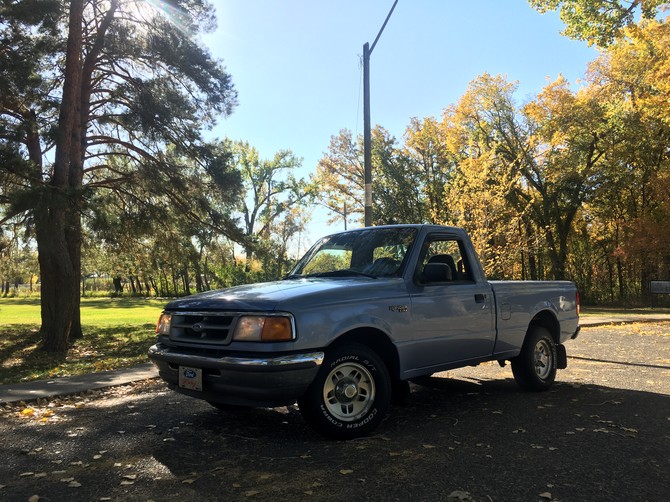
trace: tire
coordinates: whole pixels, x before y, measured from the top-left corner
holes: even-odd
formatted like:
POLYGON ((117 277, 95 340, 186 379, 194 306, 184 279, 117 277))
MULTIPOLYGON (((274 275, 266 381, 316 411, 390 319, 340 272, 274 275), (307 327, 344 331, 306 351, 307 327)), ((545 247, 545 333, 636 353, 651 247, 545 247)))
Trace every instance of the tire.
POLYGON ((317 376, 304 395, 298 401, 300 411, 310 425, 328 438, 341 440, 352 439, 366 435, 378 426, 385 416, 390 404, 392 383, 386 366, 376 353, 364 345, 353 343, 348 343, 336 347, 328 351, 317 376))
POLYGON ((512 370, 516 382, 522 389, 533 391, 545 391, 551 387, 555 379, 557 368, 557 351, 555 343, 549 331, 545 328, 532 325, 527 334, 520 354, 511 360, 512 370))

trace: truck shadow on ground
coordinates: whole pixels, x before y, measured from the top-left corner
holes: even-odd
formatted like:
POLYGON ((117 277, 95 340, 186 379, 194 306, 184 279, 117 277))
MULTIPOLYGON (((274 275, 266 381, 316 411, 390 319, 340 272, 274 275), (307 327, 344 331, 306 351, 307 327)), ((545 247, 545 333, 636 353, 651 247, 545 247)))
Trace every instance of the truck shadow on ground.
MULTIPOLYGON (((557 383, 548 393, 528 393, 518 390, 512 378, 495 380, 431 378, 412 386, 412 392, 405 405, 392 407, 388 417, 372 436, 348 442, 326 441, 308 428, 295 408, 250 410, 240 414, 199 409, 193 416, 195 426, 184 432, 183 442, 203 444, 196 454, 162 448, 152 453, 175 473, 185 477, 194 464, 201 468, 218 468, 243 481, 245 472, 258 473, 253 490, 267 495, 267 501, 279 495, 301 499, 316 487, 327 485, 339 495, 371 500, 445 500, 452 490, 463 490, 477 500, 537 500, 540 493, 555 492, 561 500, 612 500, 621 498, 662 500, 668 488, 667 426, 670 398, 666 395, 587 385, 557 383)), ((212 488, 234 494, 226 484, 213 481, 212 488)), ((325 497, 321 493, 320 500, 343 500, 339 496, 325 497)))
POLYGON ((577 356, 570 356, 569 359, 573 359, 582 361, 595 362, 607 364, 613 364, 618 365, 639 367, 659 369, 670 370, 670 365, 657 365, 644 363, 628 362, 585 357, 577 356))
POLYGON ((200 401, 164 391, 157 384, 151 392, 117 404, 100 400, 95 405, 59 411, 61 421, 41 427, 20 423, 2 435, 9 439, 0 451, 7 461, 0 469, 0 478, 10 481, 0 494, 8 500, 24 500, 36 493, 49 493, 52 500, 90 500, 105 497, 124 500, 333 500, 447 501, 454 491, 475 501, 537 501, 550 492, 552 500, 664 500, 669 488, 668 423, 670 397, 664 394, 558 381, 548 393, 522 393, 511 378, 431 378, 413 386, 405 405, 392 407, 387 418, 372 436, 351 441, 328 441, 309 429, 296 407, 221 412, 200 401), (22 472, 50 472, 56 468, 60 474, 37 479, 19 477, 22 472), (75 492, 63 480, 72 478, 80 485, 75 492))

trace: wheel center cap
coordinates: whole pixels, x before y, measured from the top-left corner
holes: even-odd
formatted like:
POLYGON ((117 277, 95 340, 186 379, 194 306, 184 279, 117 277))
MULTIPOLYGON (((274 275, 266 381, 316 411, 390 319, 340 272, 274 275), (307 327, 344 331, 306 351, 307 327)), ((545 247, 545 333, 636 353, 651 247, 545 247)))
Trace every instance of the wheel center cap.
POLYGON ((349 383, 344 387, 343 392, 344 396, 349 399, 350 399, 354 398, 357 394, 358 393, 356 385, 352 383, 349 383))

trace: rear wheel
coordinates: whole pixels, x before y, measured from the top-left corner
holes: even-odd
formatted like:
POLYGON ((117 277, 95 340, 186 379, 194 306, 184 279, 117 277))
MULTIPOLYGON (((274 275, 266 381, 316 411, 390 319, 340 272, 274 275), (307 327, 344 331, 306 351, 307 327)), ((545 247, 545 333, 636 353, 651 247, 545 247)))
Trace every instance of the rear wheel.
POLYGON ((511 360, 514 377, 518 385, 526 390, 537 391, 549 390, 555 379, 557 368, 557 351, 555 343, 550 333, 546 328, 535 326, 529 329, 520 354, 511 360))
POLYGON ((386 367, 378 355, 366 346, 354 343, 347 343, 328 351, 317 377, 304 396, 298 400, 299 408, 305 419, 321 433, 333 439, 350 439, 366 435, 378 426, 388 411, 391 397, 391 380, 386 367))

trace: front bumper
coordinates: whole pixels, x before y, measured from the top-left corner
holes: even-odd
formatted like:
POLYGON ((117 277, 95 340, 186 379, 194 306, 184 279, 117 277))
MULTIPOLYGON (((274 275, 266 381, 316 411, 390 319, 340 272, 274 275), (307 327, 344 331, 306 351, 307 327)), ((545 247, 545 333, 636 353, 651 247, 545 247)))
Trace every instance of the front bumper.
POLYGON ((316 376, 324 357, 324 352, 317 352, 269 357, 215 357, 185 353, 176 348, 159 343, 149 349, 148 356, 157 367, 160 375, 172 389, 184 394, 209 401, 235 405, 261 407, 273 407, 291 404, 305 392, 316 376), (202 391, 183 389, 178 386, 180 365, 202 369, 202 391))

